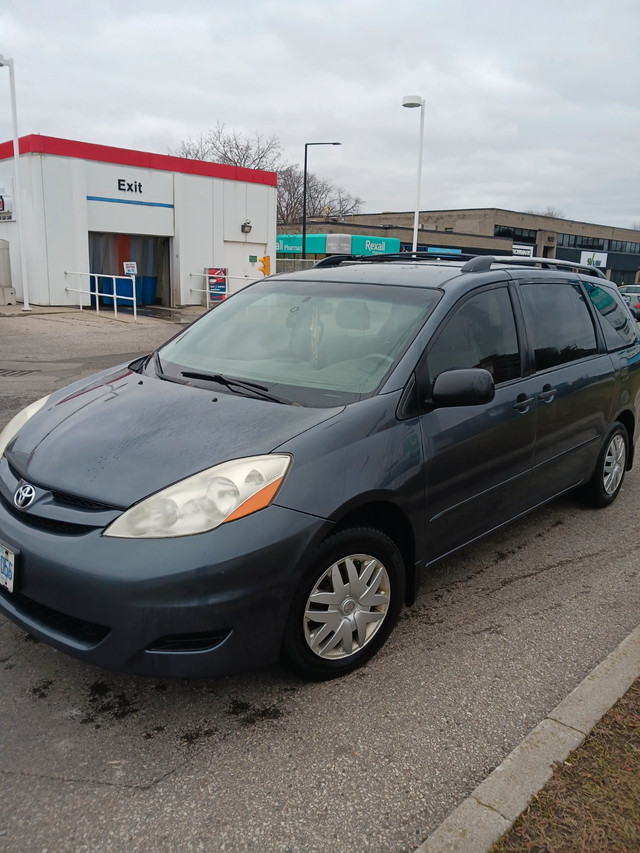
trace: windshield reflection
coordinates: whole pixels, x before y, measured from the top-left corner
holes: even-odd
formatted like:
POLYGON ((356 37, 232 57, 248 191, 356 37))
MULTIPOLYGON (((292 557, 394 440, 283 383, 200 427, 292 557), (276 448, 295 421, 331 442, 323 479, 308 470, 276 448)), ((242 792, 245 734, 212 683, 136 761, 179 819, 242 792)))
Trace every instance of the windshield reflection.
POLYGON ((164 373, 172 379, 188 373, 219 374, 228 379, 258 383, 271 392, 277 389, 278 397, 313 406, 332 406, 365 398, 376 391, 424 322, 439 298, 439 291, 395 286, 314 282, 312 293, 308 282, 275 279, 245 289, 217 307, 159 350, 164 373))

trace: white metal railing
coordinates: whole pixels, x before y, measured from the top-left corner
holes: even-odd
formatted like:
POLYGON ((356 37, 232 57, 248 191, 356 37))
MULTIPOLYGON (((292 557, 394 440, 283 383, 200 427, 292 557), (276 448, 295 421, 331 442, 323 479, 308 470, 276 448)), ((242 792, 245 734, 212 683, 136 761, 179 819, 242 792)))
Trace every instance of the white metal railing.
MULTIPOLYGON (((241 280, 244 284, 248 284, 258 279, 247 276, 233 276, 225 275, 225 289, 224 298, 230 295, 229 292, 229 280, 241 280)), ((205 282, 205 288, 190 288, 191 293, 205 293, 205 305, 208 311, 211 305, 210 292, 207 282, 205 282)), ((188 276, 208 279, 209 275, 208 273, 192 273, 188 276)))
MULTIPOLYGON (((133 312, 134 322, 137 322, 136 287, 135 276, 114 275, 69 271, 65 271, 65 277, 72 275, 89 277, 89 290, 78 288, 65 287, 65 292, 72 292, 94 296, 96 313, 99 314, 100 307, 99 306, 100 297, 113 298, 113 305, 114 317, 117 317, 117 307, 118 299, 129 301, 133 303, 133 312), (117 293, 117 279, 130 278, 132 285, 132 296, 117 293), (100 289, 98 279, 110 279, 112 282, 112 292, 102 291, 100 289), (95 290, 91 289, 91 278, 95 279, 95 290)), ((79 309, 84 310, 81 298, 79 301, 79 309)))

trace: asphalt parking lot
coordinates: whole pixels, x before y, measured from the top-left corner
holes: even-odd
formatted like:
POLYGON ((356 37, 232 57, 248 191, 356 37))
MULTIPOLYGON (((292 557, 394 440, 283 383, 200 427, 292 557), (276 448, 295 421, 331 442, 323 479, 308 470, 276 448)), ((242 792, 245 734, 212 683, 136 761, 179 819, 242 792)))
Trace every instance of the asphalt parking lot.
MULTIPOLYGON (((0 618, 0 849, 7 852, 104 850, 285 851, 295 852, 412 851, 571 690, 637 626, 640 601, 636 518, 640 492, 640 473, 633 471, 613 508, 587 511, 568 496, 434 568, 413 608, 405 611, 387 646, 367 667, 339 681, 307 685, 277 667, 214 681, 173 681, 127 676, 92 668, 52 650, 0 618)), ((147 351, 180 328, 176 323, 142 318, 134 324, 77 312, 0 316, 0 428, 23 405, 74 378, 147 351)))

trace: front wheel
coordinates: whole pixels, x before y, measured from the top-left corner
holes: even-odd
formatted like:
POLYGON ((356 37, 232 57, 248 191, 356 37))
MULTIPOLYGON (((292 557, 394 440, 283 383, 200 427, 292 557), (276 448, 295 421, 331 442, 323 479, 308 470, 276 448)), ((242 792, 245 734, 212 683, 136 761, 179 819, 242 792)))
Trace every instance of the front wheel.
POLYGON ((584 490, 584 496, 588 503, 596 507, 605 507, 613 502, 621 489, 627 464, 629 438, 625 427, 617 421, 611 429, 600 453, 593 476, 584 490))
POLYGON ((372 657, 386 641, 397 620, 404 598, 405 576, 403 561, 395 543, 383 533, 369 528, 353 528, 333 534, 320 545, 294 596, 285 628, 283 643, 283 659, 290 668, 303 677, 317 680, 335 677, 350 672, 372 657))

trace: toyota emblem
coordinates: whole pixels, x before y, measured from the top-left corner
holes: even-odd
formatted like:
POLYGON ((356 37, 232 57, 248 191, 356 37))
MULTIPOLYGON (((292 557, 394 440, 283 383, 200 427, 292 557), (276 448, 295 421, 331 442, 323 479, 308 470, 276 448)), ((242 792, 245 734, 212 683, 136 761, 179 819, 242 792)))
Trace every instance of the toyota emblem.
POLYGON ((23 510, 29 507, 35 499, 36 493, 35 489, 31 484, 23 483, 15 492, 13 500, 16 507, 23 510))

